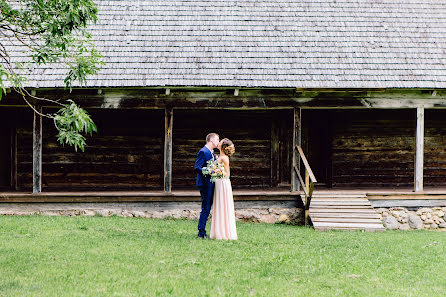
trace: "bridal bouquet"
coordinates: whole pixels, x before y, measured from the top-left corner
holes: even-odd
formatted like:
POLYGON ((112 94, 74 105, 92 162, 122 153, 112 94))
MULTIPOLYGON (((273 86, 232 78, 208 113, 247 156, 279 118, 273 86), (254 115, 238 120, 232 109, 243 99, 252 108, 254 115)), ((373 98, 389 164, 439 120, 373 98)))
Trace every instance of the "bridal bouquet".
POLYGON ((211 182, 215 182, 218 179, 220 179, 224 177, 224 165, 217 162, 213 160, 209 160, 208 162, 207 160, 207 166, 202 168, 202 174, 205 176, 210 176, 210 178, 211 182))

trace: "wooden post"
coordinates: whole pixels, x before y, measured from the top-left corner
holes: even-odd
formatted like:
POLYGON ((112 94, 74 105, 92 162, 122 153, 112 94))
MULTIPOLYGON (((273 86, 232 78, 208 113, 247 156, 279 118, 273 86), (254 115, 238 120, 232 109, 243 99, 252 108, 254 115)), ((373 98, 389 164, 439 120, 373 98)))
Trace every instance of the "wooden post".
MULTIPOLYGON (((42 116, 34 112, 33 131, 33 193, 41 193, 42 163, 42 116)), ((36 110, 41 113, 42 112, 42 108, 36 105, 36 110)))
POLYGON ((291 180, 292 187, 292 191, 299 191, 300 187, 297 175, 294 168, 296 166, 300 171, 300 157, 296 150, 296 145, 301 145, 301 109, 299 108, 294 108, 293 125, 293 147, 292 152, 293 154, 292 159, 292 163, 293 165, 291 169, 292 173, 291 172, 292 182, 291 180))
POLYGON ((165 134, 164 157, 164 192, 171 192, 172 188, 172 144, 173 140, 172 136, 173 120, 173 108, 165 108, 165 134))
POLYGON ((310 190, 310 178, 309 173, 307 169, 305 169, 305 185, 307 192, 308 194, 310 190))
POLYGON ((278 118, 274 112, 274 116, 272 117, 271 136, 271 187, 277 187, 277 186, 279 182, 279 133, 278 118))
POLYGON ((415 188, 415 192, 423 191, 423 171, 424 163, 423 159, 424 151, 424 107, 417 107, 417 115, 416 138, 416 145, 415 168, 414 180, 415 188))
POLYGON ((11 138, 10 142, 11 146, 10 157, 10 169, 11 167, 10 185, 11 189, 18 190, 17 173, 17 132, 16 128, 12 128, 10 132, 11 134, 11 138))

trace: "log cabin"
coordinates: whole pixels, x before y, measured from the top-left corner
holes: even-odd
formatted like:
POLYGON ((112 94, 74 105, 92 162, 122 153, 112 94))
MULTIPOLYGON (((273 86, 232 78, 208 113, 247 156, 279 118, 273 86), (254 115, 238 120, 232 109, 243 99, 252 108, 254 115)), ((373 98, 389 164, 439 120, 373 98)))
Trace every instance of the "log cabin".
MULTIPOLYGON (((446 106, 446 2, 438 0, 424 2, 408 0, 302 1, 281 0, 276 1, 97 1, 99 22, 90 26, 97 47, 104 57, 105 66, 84 85, 76 85, 71 92, 65 89, 63 80, 67 71, 61 63, 36 67, 29 75, 25 86, 39 97, 65 101, 70 98, 89 111, 98 127, 98 133, 88 138, 86 152, 75 152, 72 147, 58 145, 54 123, 33 113, 18 94, 10 90, 0 103, 0 201, 5 202, 90 202, 199 201, 192 164, 209 131, 234 140, 237 151, 231 161, 235 201, 294 201, 303 208, 314 192, 329 196, 365 194, 385 205, 391 200, 412 201, 411 206, 446 206, 446 106)), ((6 44, 14 62, 23 62, 27 58, 23 48, 15 44, 6 44)), ((36 108, 50 112, 56 107, 43 102, 35 102, 36 108)))

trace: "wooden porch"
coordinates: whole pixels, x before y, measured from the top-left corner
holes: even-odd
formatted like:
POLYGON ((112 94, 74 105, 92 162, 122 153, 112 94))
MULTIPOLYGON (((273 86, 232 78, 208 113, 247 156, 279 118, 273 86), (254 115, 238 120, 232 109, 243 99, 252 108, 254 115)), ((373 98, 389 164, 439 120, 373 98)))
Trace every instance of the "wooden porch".
MULTIPOLYGON (((200 195, 198 190, 175 190, 171 192, 159 191, 81 191, 74 192, 60 191, 43 192, 39 193, 23 192, 0 192, 0 203, 65 202, 170 202, 200 202, 200 195)), ((320 197, 325 197, 338 198, 348 196, 365 196, 370 201, 400 201, 394 203, 402 203, 406 201, 411 201, 420 200, 432 204, 437 204, 446 206, 446 188, 428 188, 421 192, 416 193, 409 189, 392 189, 374 188, 352 189, 330 189, 316 188, 313 193, 313 198, 320 197)), ((271 188, 262 190, 246 189, 240 189, 233 192, 235 201, 296 201, 299 205, 304 194, 302 191, 292 192, 288 190, 271 188)))

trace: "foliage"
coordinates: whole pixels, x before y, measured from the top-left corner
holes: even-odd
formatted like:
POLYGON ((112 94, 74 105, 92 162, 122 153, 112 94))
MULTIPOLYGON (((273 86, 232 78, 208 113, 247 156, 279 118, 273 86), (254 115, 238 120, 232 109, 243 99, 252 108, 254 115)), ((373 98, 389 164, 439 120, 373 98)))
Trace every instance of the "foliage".
MULTIPOLYGON (((26 76, 34 67, 45 64, 58 63, 66 66, 67 72, 64 82, 67 88, 71 89, 74 81, 84 84, 88 75, 95 74, 102 64, 100 53, 95 49, 91 34, 87 30, 87 24, 97 22, 97 8, 93 0, 22 0, 20 1, 0 1, 0 8, 0 93, 6 93, 7 84, 21 94, 28 105, 32 107, 27 99, 31 97, 36 100, 43 99, 47 101, 51 100, 30 95, 24 87, 26 76), (26 52, 29 61, 15 64, 8 53, 8 45, 11 44, 22 47, 26 52)), ((97 130, 92 120, 86 112, 71 101, 69 104, 62 104, 62 109, 55 114, 49 114, 43 115, 54 119, 59 132, 59 141, 72 145, 83 150, 85 145, 85 138, 80 133, 90 133, 97 130), (72 120, 78 115, 78 119, 72 120)), ((56 100, 52 103, 59 104, 56 100)))
POLYGON ((11 296, 259 296, 443 296, 446 289, 444 278, 446 243, 445 233, 436 231, 335 232, 317 232, 309 228, 284 225, 237 223, 238 241, 201 240, 196 238, 196 221, 109 217, 54 217, 32 216, 24 217, 0 216, 0 295, 11 296))
POLYGON ((86 144, 85 141, 85 137, 76 131, 78 131, 92 135, 93 132, 97 132, 97 128, 87 112, 83 109, 78 107, 72 100, 69 100, 70 104, 68 104, 63 108, 58 111, 54 118, 55 124, 59 131, 58 140, 61 144, 68 144, 75 147, 76 152, 78 147, 83 151, 86 144))

